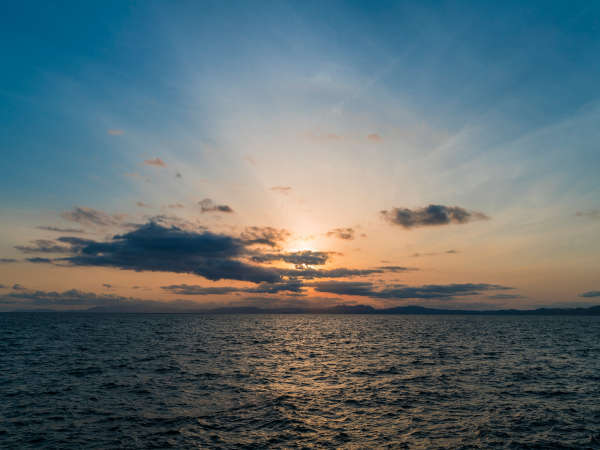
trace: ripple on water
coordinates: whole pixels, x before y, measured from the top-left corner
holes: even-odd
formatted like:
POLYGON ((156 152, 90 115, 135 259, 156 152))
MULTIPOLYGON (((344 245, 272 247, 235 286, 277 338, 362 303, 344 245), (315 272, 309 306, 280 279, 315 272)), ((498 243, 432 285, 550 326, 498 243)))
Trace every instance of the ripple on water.
POLYGON ((253 448, 276 447, 410 448, 419 447, 600 448, 600 317, 362 316, 273 315, 257 316, 37 314, 0 314, 0 438, 0 447, 103 448, 253 448))

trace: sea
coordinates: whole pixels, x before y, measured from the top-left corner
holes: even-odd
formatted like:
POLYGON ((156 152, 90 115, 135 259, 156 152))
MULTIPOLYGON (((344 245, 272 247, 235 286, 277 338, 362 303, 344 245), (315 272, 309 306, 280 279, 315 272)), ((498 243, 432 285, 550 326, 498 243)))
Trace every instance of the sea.
POLYGON ((0 318, 0 447, 8 449, 35 448, 79 449, 146 448, 424 448, 600 448, 600 317, 576 316, 331 315, 104 314, 82 313, 1 313, 0 318))

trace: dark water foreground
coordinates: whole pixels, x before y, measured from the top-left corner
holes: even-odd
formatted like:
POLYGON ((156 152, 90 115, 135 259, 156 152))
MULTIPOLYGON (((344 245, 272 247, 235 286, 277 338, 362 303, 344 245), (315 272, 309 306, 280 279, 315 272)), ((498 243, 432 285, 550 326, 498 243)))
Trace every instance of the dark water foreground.
POLYGON ((539 317, 252 315, 243 316, 193 315, 25 314, 0 314, 0 448, 48 447, 55 448, 224 448, 305 447, 392 448, 479 447, 539 448, 560 447, 600 448, 600 317, 539 317))

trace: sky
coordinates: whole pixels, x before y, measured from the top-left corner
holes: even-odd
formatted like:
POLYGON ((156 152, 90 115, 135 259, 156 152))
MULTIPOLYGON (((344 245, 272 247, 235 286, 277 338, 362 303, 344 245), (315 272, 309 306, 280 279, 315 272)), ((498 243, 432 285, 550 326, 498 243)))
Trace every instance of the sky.
POLYGON ((0 312, 21 309, 84 309, 96 306, 155 305, 165 301, 174 308, 238 306, 325 308, 341 304, 384 308, 408 305, 455 309, 488 309, 593 306, 600 301, 600 3, 584 1, 542 2, 190 1, 26 2, 7 4, 0 22, 2 59, 0 107, 0 312))

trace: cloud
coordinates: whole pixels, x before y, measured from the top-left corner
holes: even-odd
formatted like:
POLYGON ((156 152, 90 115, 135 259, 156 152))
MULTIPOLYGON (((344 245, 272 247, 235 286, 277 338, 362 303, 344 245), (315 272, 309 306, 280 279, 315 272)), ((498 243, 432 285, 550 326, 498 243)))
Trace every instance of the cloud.
POLYGON ((166 167, 167 165, 163 160, 157 157, 156 158, 147 160, 144 160, 144 163, 148 165, 159 167, 166 167))
POLYGON ((140 271, 158 271, 196 274, 211 280, 228 279, 256 282, 275 282, 280 280, 281 274, 276 270, 247 263, 238 259, 249 253, 247 246, 252 245, 241 239, 226 235, 206 231, 202 232, 188 231, 175 227, 164 227, 152 221, 124 235, 117 235, 107 242, 90 242, 74 248, 75 255, 59 260, 75 266, 98 266, 140 271))
POLYGON ((80 229, 70 228, 63 228, 51 226, 38 226, 35 228, 42 230, 55 232, 68 233, 84 233, 84 230, 80 229))
POLYGON ((460 253, 459 251, 451 249, 443 252, 438 252, 422 253, 418 253, 418 252, 411 255, 409 256, 414 257, 423 257, 440 255, 445 254, 456 254, 460 253))
MULTIPOLYGON (((175 227, 186 230, 191 231, 203 231, 208 229, 203 225, 202 225, 198 219, 186 219, 173 215, 159 214, 147 218, 147 222, 152 222, 167 227, 175 227)), ((131 224, 133 228, 138 228, 144 224, 131 224)))
POLYGON ((302 282, 298 280, 287 280, 282 282, 272 283, 262 283, 255 287, 239 288, 241 287, 208 287, 197 285, 189 285, 185 284, 175 285, 163 286, 160 288, 176 295, 201 295, 222 295, 234 293, 264 293, 273 294, 281 292, 301 292, 303 288, 302 282))
POLYGON ((290 277, 297 277, 305 279, 326 278, 345 278, 369 276, 376 274, 382 274, 388 272, 397 273, 417 270, 419 269, 397 266, 381 266, 376 268, 364 269, 336 268, 332 269, 315 269, 308 267, 287 270, 284 274, 290 277))
POLYGON ((23 286, 17 283, 15 283, 14 285, 13 283, 12 289, 16 291, 22 291, 27 289, 23 286))
POLYGON ((262 263, 276 261, 282 261, 300 266, 311 265, 324 265, 327 261, 332 253, 330 252, 326 252, 306 250, 307 251, 303 251, 284 253, 259 254, 252 257, 253 261, 262 263))
POLYGON ((498 285, 488 284, 474 284, 470 283, 462 284, 436 285, 412 286, 396 285, 380 289, 376 288, 374 284, 370 282, 330 281, 315 282, 310 284, 316 291, 341 295, 363 296, 367 297, 383 299, 452 299, 458 296, 465 296, 480 295, 482 291, 507 290, 513 288, 498 285))
POLYGON ((0 258, 0 264, 7 264, 14 263, 18 262, 18 260, 13 258, 0 258))
POLYGON ((587 292, 586 292, 579 294, 579 297, 589 298, 600 297, 600 291, 589 291, 587 292))
POLYGON ((107 134, 115 136, 123 135, 124 133, 124 131, 120 129, 108 129, 107 132, 107 134))
POLYGON ((206 198, 197 203, 201 206, 201 213, 212 212, 233 213, 233 209, 227 205, 221 205, 215 204, 210 198, 206 198))
POLYGON ((271 227, 263 227, 251 226, 245 228, 240 237, 249 244, 261 244, 276 247, 281 243, 287 240, 291 234, 288 230, 271 227))
POLYGON ((102 211, 85 207, 75 207, 74 210, 62 212, 61 217, 67 220, 85 225, 112 226, 120 225, 125 216, 121 214, 119 215, 110 215, 102 211))
POLYGON ((185 206, 183 204, 179 203, 173 203, 175 204, 171 204, 167 205, 168 208, 173 209, 184 208, 185 206))
POLYGON ((152 206, 148 204, 141 201, 137 201, 136 204, 139 207, 148 208, 152 206))
POLYGON ((394 208, 391 210, 385 210, 381 211, 382 216, 392 224, 399 225, 407 229, 418 227, 427 226, 447 225, 452 223, 457 224, 464 224, 473 221, 490 219, 485 214, 475 211, 469 211, 463 208, 456 206, 435 205, 431 204, 426 207, 411 210, 407 208, 394 208))
POLYGON ((39 257, 31 257, 33 258, 28 258, 25 260, 31 263, 37 263, 46 264, 51 263, 54 261, 52 259, 39 257))
POLYGON ((289 186, 274 186, 270 188, 270 190, 280 194, 287 195, 291 192, 292 188, 289 186))
POLYGON ((71 249, 69 246, 61 245, 54 241, 50 240, 39 239, 31 242, 34 244, 27 246, 15 246, 15 250, 16 249, 24 253, 70 253, 71 249))
POLYGON ((114 287, 111 284, 107 283, 103 283, 102 286, 107 289, 111 289, 114 287))
POLYGON ((353 240, 354 238, 355 230, 352 228, 336 228, 327 232, 326 235, 329 237, 336 237, 343 240, 353 240))
POLYGON ((175 177, 180 179, 182 178, 182 174, 180 172, 176 172, 175 177))
POLYGON ((129 311, 138 311, 199 310, 201 305, 195 302, 187 300, 181 300, 166 302, 119 296, 112 294, 99 294, 73 289, 61 292, 22 289, 22 291, 9 293, 4 295, 0 295, 0 304, 6 305, 48 307, 58 306, 77 307, 109 307, 114 310, 129 311))
POLYGON ((367 139, 371 141, 378 142, 382 141, 382 137, 378 134, 374 133, 367 135, 367 139))
POLYGON ((594 219, 600 219, 600 210, 590 210, 588 211, 580 211, 576 213, 576 216, 580 217, 584 217, 594 219))

